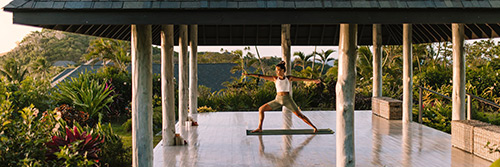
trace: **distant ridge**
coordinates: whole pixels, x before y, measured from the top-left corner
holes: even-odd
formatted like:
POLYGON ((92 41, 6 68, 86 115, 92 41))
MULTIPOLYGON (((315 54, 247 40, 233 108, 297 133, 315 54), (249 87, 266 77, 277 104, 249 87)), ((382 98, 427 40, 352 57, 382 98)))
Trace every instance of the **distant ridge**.
POLYGON ((3 52, 5 53, 0 53, 0 57, 1 57, 7 54, 9 52, 3 52))

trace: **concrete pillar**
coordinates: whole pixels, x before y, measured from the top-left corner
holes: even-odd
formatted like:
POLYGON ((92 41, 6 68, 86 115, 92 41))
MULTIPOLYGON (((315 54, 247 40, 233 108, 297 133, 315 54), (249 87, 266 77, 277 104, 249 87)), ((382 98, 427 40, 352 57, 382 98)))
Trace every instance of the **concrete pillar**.
POLYGON ((186 25, 179 25, 179 42, 180 48, 178 68, 179 69, 178 82, 179 94, 178 98, 179 102, 178 101, 179 109, 178 108, 179 115, 179 125, 184 126, 187 119, 188 114, 187 110, 188 106, 188 55, 188 26, 186 25))
MULTIPOLYGON (((281 42, 282 54, 282 58, 286 63, 286 76, 291 75, 291 70, 292 72, 291 65, 291 44, 290 29, 291 25, 289 24, 282 24, 281 27, 281 42)), ((283 128, 286 129, 290 129, 292 125, 292 112, 287 108, 283 106, 282 110, 283 116, 283 128)), ((290 89, 290 94, 293 95, 292 93, 293 93, 292 89, 290 89)), ((292 88, 291 84, 289 88, 292 88)))
POLYGON ((356 52, 357 46, 357 24, 340 24, 339 56, 338 77, 336 88, 336 98, 337 96, 336 105, 336 132, 337 130, 336 139, 336 166, 339 167, 355 166, 354 127, 354 108, 355 94, 356 60, 357 56, 356 52))
POLYGON ((403 115, 403 121, 404 123, 408 123, 412 121, 412 87, 413 83, 412 78, 413 74, 412 61, 412 25, 410 24, 403 24, 403 101, 402 105, 403 115))
POLYGON ((161 80, 162 102, 162 137, 164 145, 174 145, 175 129, 175 107, 174 72, 174 64, 173 60, 174 50, 173 51, 174 43, 174 25, 162 25, 161 32, 161 80))
POLYGON ((195 120, 192 121, 197 121, 197 113, 198 103, 197 99, 198 95, 198 71, 197 57, 198 35, 198 25, 190 25, 190 33, 189 33, 191 52, 189 62, 189 108, 191 117, 195 120))
POLYGON ((372 96, 375 97, 382 97, 382 34, 381 25, 379 24, 374 24, 373 27, 373 79, 373 92, 372 96))
POLYGON ((151 167, 153 162, 153 128, 152 130, 153 123, 152 116, 153 112, 152 105, 152 29, 151 25, 131 25, 131 52, 132 74, 132 166, 137 167, 151 167))
POLYGON ((452 104, 452 120, 465 120, 465 92, 466 94, 465 85, 465 76, 466 70, 465 65, 464 42, 464 24, 458 23, 452 23, 452 37, 453 47, 452 45, 453 53, 453 81, 452 104))

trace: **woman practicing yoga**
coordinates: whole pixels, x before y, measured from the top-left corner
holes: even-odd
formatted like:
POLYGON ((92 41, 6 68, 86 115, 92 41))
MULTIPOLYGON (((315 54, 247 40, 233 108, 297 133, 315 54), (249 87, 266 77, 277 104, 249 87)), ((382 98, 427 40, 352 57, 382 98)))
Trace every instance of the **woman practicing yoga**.
POLYGON ((298 107, 292 98, 289 93, 291 90, 291 81, 312 81, 316 83, 320 83, 322 81, 311 79, 294 77, 292 76, 285 76, 286 68, 285 63, 286 62, 282 61, 276 65, 276 72, 277 76, 267 76, 259 74, 248 74, 244 73, 243 75, 246 75, 256 77, 275 82, 277 93, 277 95, 275 99, 263 105, 259 109, 259 123, 258 128, 251 132, 262 132, 262 126, 264 118, 264 112, 267 111, 276 110, 283 106, 284 106, 293 111, 294 114, 300 118, 306 123, 312 127, 313 127, 315 134, 317 131, 317 129, 307 117, 301 113, 298 107))

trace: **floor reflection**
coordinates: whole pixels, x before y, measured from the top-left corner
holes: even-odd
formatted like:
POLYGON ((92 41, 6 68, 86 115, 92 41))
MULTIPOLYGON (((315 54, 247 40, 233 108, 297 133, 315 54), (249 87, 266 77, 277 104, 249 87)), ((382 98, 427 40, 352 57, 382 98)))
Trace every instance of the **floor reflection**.
POLYGON ((402 150, 402 164, 405 166, 412 166, 411 160, 412 154, 412 138, 411 127, 411 123, 401 123, 403 124, 402 133, 402 146, 401 144, 402 150))
POLYGON ((190 126, 177 126, 177 133, 180 133, 183 138, 189 143, 183 146, 169 146, 163 145, 162 147, 163 157, 162 155, 163 161, 163 166, 167 167, 174 166, 197 166, 198 156, 198 132, 196 127, 190 126))
POLYGON ((282 152, 280 156, 276 153, 267 153, 265 150, 265 146, 264 144, 262 135, 258 135, 260 145, 259 146, 259 150, 260 156, 271 162, 273 166, 282 167, 294 166, 296 160, 300 153, 306 145, 308 145, 311 141, 316 135, 312 135, 305 139, 301 144, 294 148, 292 147, 293 137, 292 135, 284 135, 282 136, 283 142, 282 152))
MULTIPOLYGON (((336 149, 338 148, 335 141, 337 134, 308 136, 309 135, 251 136, 246 136, 246 130, 258 126, 258 112, 220 112, 218 113, 206 113, 198 115, 200 126, 196 127, 186 127, 178 128, 176 132, 181 133, 188 142, 187 146, 167 146, 157 145, 154 150, 154 166, 162 167, 167 166, 193 167, 216 166, 284 166, 300 167, 305 166, 335 166, 336 149)), ((489 166, 491 162, 451 147, 451 135, 414 122, 404 127, 401 121, 387 120, 373 115, 368 111, 355 111, 355 153, 357 166, 460 166, 489 166)), ((281 129, 285 128, 296 129, 311 128, 299 119, 287 119, 296 117, 290 114, 290 118, 281 112, 268 112, 266 116, 265 129, 281 129)), ((336 112, 328 111, 305 112, 318 127, 335 129, 336 112)))

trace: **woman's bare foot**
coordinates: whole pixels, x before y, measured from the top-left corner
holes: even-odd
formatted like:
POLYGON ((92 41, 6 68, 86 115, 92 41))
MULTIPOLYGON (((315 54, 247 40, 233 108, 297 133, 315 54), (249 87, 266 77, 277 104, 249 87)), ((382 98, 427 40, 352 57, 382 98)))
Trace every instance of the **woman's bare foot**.
POLYGON ((257 132, 262 132, 262 129, 258 128, 256 129, 250 132, 254 133, 257 132))
POLYGON ((317 128, 312 128, 314 129, 313 133, 316 133, 318 131, 317 128))

